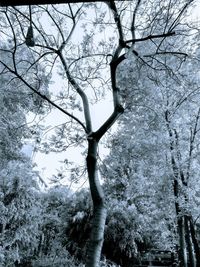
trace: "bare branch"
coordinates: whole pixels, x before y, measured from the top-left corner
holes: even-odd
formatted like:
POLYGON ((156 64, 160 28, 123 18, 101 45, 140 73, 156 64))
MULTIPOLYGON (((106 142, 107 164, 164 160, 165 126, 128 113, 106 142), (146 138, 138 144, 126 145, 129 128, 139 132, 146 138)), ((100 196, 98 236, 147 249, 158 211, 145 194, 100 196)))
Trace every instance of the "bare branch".
POLYGON ((83 90, 82 90, 70 73, 66 62, 60 50, 58 50, 57 53, 63 65, 65 72, 70 83, 74 88, 80 96, 82 100, 84 112, 85 119, 86 125, 86 132, 88 133, 92 132, 92 125, 90 113, 88 98, 87 97, 83 90))
POLYGON ((169 30, 167 31, 171 32, 177 25, 177 24, 181 17, 187 9, 189 5, 193 2, 195 1, 193 0, 189 0, 184 6, 180 12, 179 13, 177 17, 169 28, 169 30))
POLYGON ((136 15, 140 5, 141 1, 142 0, 138 0, 136 4, 136 6, 133 13, 133 16, 131 28, 132 38, 135 39, 136 38, 135 31, 135 27, 136 15))
POLYGON ((51 14, 48 9, 49 8, 45 8, 42 6, 39 7, 44 10, 45 10, 55 25, 59 32, 62 38, 62 39, 64 43, 64 36, 62 31, 60 27, 53 16, 51 14))
POLYGON ((146 57, 152 57, 158 55, 163 55, 168 54, 180 56, 183 56, 184 58, 188 56, 188 54, 183 52, 173 51, 159 51, 161 52, 157 52, 153 54, 145 55, 143 56, 146 57))
POLYGON ((47 101, 50 104, 59 110, 63 113, 70 117, 74 120, 81 125, 85 132, 87 132, 85 125, 77 118, 73 115, 68 112, 56 104, 52 101, 46 96, 38 91, 34 88, 25 80, 24 80, 22 76, 18 74, 19 73, 14 70, 13 70, 4 63, 5 62, 0 61, 1 64, 6 68, 19 79, 31 90, 43 99, 47 101))
MULTIPOLYGON (((48 42, 45 36, 42 32, 41 29, 40 30, 34 22, 33 20, 32 23, 32 24, 37 31, 42 37, 47 47, 49 47, 48 42)), ((27 16, 22 12, 18 9, 16 7, 12 6, 12 8, 25 18, 29 21, 30 21, 30 20, 29 16, 27 16)))
POLYGON ((76 25, 75 22, 74 22, 71 30, 66 40, 63 41, 63 42, 58 50, 61 52, 69 41, 71 37, 76 25))
POLYGON ((143 38, 133 39, 125 41, 125 44, 132 43, 140 42, 153 39, 160 38, 164 38, 166 37, 175 35, 175 32, 167 32, 169 33, 165 33, 156 35, 149 35, 143 38))
POLYGON ((124 111, 124 108, 120 105, 119 105, 115 107, 113 113, 111 115, 97 131, 88 136, 88 139, 93 137, 98 141, 100 140, 102 136, 106 133, 118 118, 124 111))
POLYGON ((98 141, 102 138, 102 137, 109 129, 118 118, 124 111, 124 109, 121 104, 120 102, 119 91, 120 91, 116 84, 116 70, 119 64, 126 58, 124 54, 120 56, 122 49, 126 46, 124 41, 122 27, 119 14, 118 14, 114 1, 110 1, 109 3, 107 2, 108 6, 109 6, 113 13, 114 19, 117 26, 118 31, 119 35, 119 43, 116 49, 111 62, 110 65, 111 81, 113 96, 114 110, 112 114, 110 116, 96 132, 92 133, 88 136, 88 139, 93 138, 98 141))
POLYGON ((112 11, 114 17, 115 23, 117 27, 119 35, 119 43, 123 43, 124 41, 124 37, 121 23, 120 16, 118 13, 115 3, 113 0, 108 1, 110 2, 105 2, 107 3, 109 7, 112 11))

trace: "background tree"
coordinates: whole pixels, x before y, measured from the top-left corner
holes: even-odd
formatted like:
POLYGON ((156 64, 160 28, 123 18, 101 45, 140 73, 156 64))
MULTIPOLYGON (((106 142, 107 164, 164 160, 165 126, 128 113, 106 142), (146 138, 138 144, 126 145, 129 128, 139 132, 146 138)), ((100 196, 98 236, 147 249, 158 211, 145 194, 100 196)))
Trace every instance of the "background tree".
MULTIPOLYGON (((129 80, 130 88, 124 95, 127 102, 127 108, 122 120, 123 127, 115 135, 111 144, 111 154, 106 160, 103 166, 104 172, 108 172, 107 176, 113 178, 106 180, 108 194, 115 194, 116 198, 126 200, 133 199, 135 206, 137 203, 137 188, 139 188, 140 198, 140 202, 144 198, 151 199, 150 204, 157 203, 154 207, 163 218, 160 222, 164 232, 163 222, 167 229, 169 240, 174 241, 167 244, 170 246, 175 246, 176 232, 179 237, 180 261, 182 266, 199 264, 199 247, 194 225, 195 207, 198 202, 198 198, 194 188, 199 188, 198 184, 195 178, 198 161, 196 157, 198 153, 199 111, 198 107, 199 91, 198 72, 199 68, 198 64, 198 49, 185 46, 185 50, 182 50, 182 55, 188 55, 184 63, 180 65, 178 59, 166 57, 163 64, 168 67, 155 71, 154 65, 150 68, 140 60, 134 68, 139 70, 136 88, 132 86, 134 78, 131 72, 127 72, 126 65, 121 67, 121 80, 126 85, 129 80), (177 228, 177 232, 174 227, 176 222, 177 228), (126 68, 123 75, 123 68, 126 68), (165 207, 162 212, 161 207, 165 207), (122 159, 119 155, 123 155, 122 159), (189 255, 188 259, 185 257, 189 255)), ((179 45, 185 45, 180 35, 181 42, 177 44, 177 51, 180 51, 179 45)), ((152 229, 155 237, 155 225, 152 229)), ((191 43, 196 40, 196 36, 194 40, 191 37, 191 43)), ((163 244, 162 240, 157 243, 163 244)))
MULTIPOLYGON (((35 96, 31 96, 30 92, 26 90, 23 84, 17 83, 13 78, 11 74, 4 71, 1 65, 1 73, 0 77, 1 85, 0 91, 1 95, 0 102, 1 102, 0 119, 1 123, 0 134, 1 139, 0 146, 0 207, 1 216, 0 231, 0 262, 1 266, 12 266, 35 255, 35 249, 37 248, 40 234, 41 212, 40 194, 38 184, 38 175, 34 171, 30 159, 22 151, 24 140, 30 137, 30 131, 27 124, 25 113, 32 111, 32 112, 39 111, 38 104, 42 101, 35 96)), ((8 63, 9 59, 2 55, 1 59, 8 63)))

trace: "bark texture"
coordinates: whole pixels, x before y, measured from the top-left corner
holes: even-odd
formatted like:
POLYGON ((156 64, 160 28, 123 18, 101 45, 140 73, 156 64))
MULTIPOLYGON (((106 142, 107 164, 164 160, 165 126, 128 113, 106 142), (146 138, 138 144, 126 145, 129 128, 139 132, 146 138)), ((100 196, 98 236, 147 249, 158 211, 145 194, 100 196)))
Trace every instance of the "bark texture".
POLYGON ((189 218, 188 216, 184 216, 185 220, 185 232, 186 236, 185 237, 186 239, 186 243, 188 248, 188 252, 189 266, 192 267, 196 267, 196 262, 194 252, 194 248, 191 237, 191 233, 190 229, 189 218))
POLYGON ((200 267, 200 250, 198 242, 196 237, 196 233, 193 221, 191 217, 189 217, 189 221, 190 229, 191 236, 194 247, 194 250, 196 258, 196 267, 200 267))
POLYGON ((106 210, 104 201, 104 197, 102 188, 99 182, 97 170, 97 152, 98 142, 93 137, 88 141, 88 145, 87 166, 91 194, 93 202, 93 216, 92 231, 90 240, 88 248, 86 267, 95 267, 99 266, 99 264, 104 237, 104 232, 106 217, 106 210))

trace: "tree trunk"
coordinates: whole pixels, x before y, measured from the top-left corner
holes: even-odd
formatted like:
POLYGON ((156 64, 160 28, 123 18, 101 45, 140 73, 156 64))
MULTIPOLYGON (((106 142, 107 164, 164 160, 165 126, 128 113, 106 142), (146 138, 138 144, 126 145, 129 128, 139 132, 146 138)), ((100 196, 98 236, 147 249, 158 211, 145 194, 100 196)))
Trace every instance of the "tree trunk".
POLYGON ((179 255, 180 267, 188 267, 187 260, 187 250, 185 238, 185 232, 184 221, 184 217, 182 216, 177 219, 178 228, 179 240, 179 255))
POLYGON ((174 179, 174 188, 175 203, 175 207, 177 222, 177 232, 179 239, 179 248, 178 255, 180 266, 181 267, 187 267, 187 251, 186 249, 185 238, 184 223, 183 216, 180 215, 181 212, 180 209, 177 199, 179 191, 178 187, 178 183, 177 179, 174 179))
POLYGON ((87 160, 87 168, 90 186, 90 189, 93 202, 93 220, 92 231, 89 243, 87 252, 87 256, 86 267, 98 267, 100 259, 101 253, 104 237, 104 231, 107 212, 105 207, 103 191, 101 186, 99 182, 97 170, 97 154, 98 142, 94 138, 90 138, 89 142, 87 160))
POLYGON ((200 250, 198 242, 196 236, 195 231, 194 224, 191 217, 189 219, 190 228, 191 236, 194 248, 194 250, 196 257, 196 267, 200 267, 200 250))
MULTIPOLYGON (((179 249, 178 253, 179 261, 179 266, 182 267, 188 267, 187 260, 187 251, 185 235, 185 222, 184 217, 181 213, 181 209, 178 202, 178 199, 180 195, 180 191, 179 184, 180 176, 179 178, 180 171, 178 166, 174 155, 175 151, 175 146, 178 145, 174 143, 173 136, 173 132, 171 128, 170 129, 169 113, 167 110, 165 113, 165 118, 167 123, 167 127, 169 135, 170 141, 171 161, 172 168, 174 176, 173 184, 173 188, 175 200, 175 206, 177 225, 177 232, 179 239, 179 249)), ((177 139, 177 134, 176 136, 176 141, 177 139)))
POLYGON ((189 219, 188 216, 184 216, 185 222, 185 228, 186 238, 186 242, 188 249, 189 266, 192 267, 196 267, 196 262, 194 252, 194 248, 193 243, 191 238, 190 229, 189 219))

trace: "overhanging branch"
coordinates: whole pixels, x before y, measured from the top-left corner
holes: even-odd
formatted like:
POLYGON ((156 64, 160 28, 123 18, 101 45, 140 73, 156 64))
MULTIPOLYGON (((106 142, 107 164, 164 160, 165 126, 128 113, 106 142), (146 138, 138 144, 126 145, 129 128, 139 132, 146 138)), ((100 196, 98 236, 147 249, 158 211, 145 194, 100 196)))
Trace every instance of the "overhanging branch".
POLYGON ((151 54, 147 55, 149 54, 142 56, 145 57, 152 57, 158 55, 167 55, 165 54, 179 56, 185 57, 184 58, 188 56, 188 54, 183 52, 173 51, 160 51, 158 52, 153 53, 155 54, 151 54))
POLYGON ((81 125, 85 132, 87 132, 86 129, 85 125, 77 118, 73 115, 68 112, 56 104, 52 101, 46 96, 38 91, 33 87, 25 80, 24 81, 23 77, 6 65, 4 62, 0 61, 1 64, 13 74, 19 79, 31 90, 43 99, 59 110, 63 113, 68 116, 74 120, 79 124, 81 125))
POLYGON ((175 35, 175 32, 167 32, 169 33, 165 33, 156 35, 149 35, 143 38, 141 38, 133 39, 125 41, 125 44, 132 43, 140 42, 153 39, 159 38, 163 38, 175 35))

